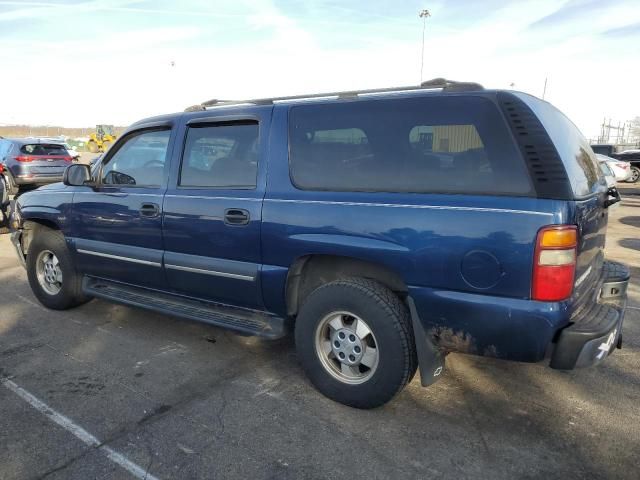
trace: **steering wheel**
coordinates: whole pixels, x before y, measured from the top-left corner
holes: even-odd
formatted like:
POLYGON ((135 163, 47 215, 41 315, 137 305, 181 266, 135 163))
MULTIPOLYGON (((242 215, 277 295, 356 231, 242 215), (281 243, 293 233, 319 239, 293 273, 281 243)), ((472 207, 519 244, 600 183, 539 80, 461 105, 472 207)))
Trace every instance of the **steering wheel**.
POLYGON ((164 162, 160 160, 154 159, 147 162, 142 166, 145 168, 155 166, 165 167, 164 166, 164 162))

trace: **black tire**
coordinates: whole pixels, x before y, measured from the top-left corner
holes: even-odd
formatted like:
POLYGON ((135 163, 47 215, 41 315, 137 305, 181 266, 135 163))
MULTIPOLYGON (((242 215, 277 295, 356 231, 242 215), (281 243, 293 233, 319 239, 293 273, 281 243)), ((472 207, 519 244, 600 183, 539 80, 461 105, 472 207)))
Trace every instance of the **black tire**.
POLYGON ((81 283, 82 277, 78 274, 61 232, 44 227, 40 227, 33 233, 34 237, 31 242, 28 250, 26 259, 28 280, 34 294, 41 304, 48 308, 58 310, 64 310, 72 308, 87 302, 91 299, 82 293, 81 283), (60 290, 57 294, 50 294, 42 287, 38 279, 36 263, 40 253, 47 250, 57 257, 62 275, 62 282, 60 290))
POLYGON ((635 166, 631 166, 631 177, 625 182, 630 183, 637 183, 640 179, 640 167, 635 166))
POLYGON ((392 399, 414 377, 417 367, 417 358, 413 333, 407 308, 393 292, 377 282, 361 278, 352 278, 328 283, 314 290, 305 300, 296 319, 295 330, 296 351, 305 372, 316 388, 327 397, 349 406, 366 409, 378 407, 392 399), (316 348, 316 336, 320 323, 330 314, 337 311, 351 312, 365 321, 375 337, 377 350, 379 355, 376 368, 368 379, 362 383, 350 384, 337 379, 324 365, 316 348))
POLYGON ((10 188, 7 181, 3 175, 0 175, 0 207, 6 207, 9 203, 10 188))

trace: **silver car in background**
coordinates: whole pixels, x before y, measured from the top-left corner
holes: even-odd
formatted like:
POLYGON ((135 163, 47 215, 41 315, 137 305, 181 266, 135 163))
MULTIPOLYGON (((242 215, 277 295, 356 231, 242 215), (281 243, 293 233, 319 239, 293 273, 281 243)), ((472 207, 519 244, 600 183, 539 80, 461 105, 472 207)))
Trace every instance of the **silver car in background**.
MULTIPOLYGON (((630 163, 625 161, 615 159, 601 154, 596 154, 596 155, 602 170, 602 165, 605 164, 610 171, 612 175, 616 182, 622 182, 626 181, 630 178, 632 173, 630 163)), ((603 168, 603 173, 607 174, 603 168)))

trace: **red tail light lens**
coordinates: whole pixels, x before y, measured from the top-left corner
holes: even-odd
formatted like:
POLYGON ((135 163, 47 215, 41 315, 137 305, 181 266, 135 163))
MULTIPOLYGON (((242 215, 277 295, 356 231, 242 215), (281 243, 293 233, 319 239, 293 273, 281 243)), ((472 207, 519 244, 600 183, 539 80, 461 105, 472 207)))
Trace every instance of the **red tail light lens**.
POLYGON ((532 299, 542 301, 558 301, 567 299, 572 295, 575 273, 577 249, 577 228, 573 225, 557 225, 542 228, 538 233, 534 258, 532 286, 532 299))
POLYGON ((67 162, 72 162, 73 158, 70 156, 65 156, 64 159, 67 162))
POLYGON ((4 165, 2 164, 0 164, 0 174, 2 174, 4 170, 4 165))
POLYGON ((34 159, 34 157, 22 155, 23 156, 18 156, 14 157, 15 160, 19 162, 32 162, 34 159))

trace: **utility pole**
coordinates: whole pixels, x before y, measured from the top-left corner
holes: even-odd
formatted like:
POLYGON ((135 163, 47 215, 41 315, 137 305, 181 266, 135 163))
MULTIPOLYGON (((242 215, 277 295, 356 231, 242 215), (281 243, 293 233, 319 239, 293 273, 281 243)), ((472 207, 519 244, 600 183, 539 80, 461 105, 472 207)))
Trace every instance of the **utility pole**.
POLYGON ((423 80, 424 55, 425 39, 426 19, 431 16, 429 11, 426 9, 424 9, 419 12, 419 18, 423 18, 422 40, 421 59, 420 82, 421 84, 423 80))
POLYGON ((544 85, 543 90, 542 99, 544 100, 545 98, 547 86, 547 77, 545 77, 544 85))

